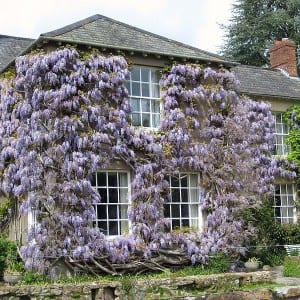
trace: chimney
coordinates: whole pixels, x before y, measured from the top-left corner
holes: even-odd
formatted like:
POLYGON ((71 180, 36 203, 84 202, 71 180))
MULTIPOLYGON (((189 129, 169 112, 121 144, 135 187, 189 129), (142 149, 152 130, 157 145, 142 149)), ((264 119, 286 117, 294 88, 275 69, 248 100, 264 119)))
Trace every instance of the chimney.
POLYGON ((287 72, 290 76, 294 77, 298 77, 297 67, 296 44, 294 41, 287 39, 289 38, 284 38, 280 41, 275 41, 275 42, 274 46, 270 49, 270 57, 271 69, 279 68, 287 72))

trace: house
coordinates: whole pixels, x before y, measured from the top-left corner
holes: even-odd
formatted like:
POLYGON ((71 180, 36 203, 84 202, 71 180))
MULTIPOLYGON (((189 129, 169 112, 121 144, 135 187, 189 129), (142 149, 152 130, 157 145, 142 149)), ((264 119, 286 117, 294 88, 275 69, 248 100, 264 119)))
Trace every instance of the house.
MULTIPOLYGON (((296 44, 292 41, 285 38, 280 41, 276 41, 275 45, 270 50, 270 55, 271 69, 242 65, 238 65, 232 68, 241 83, 238 89, 240 92, 250 96, 252 99, 261 100, 271 103, 273 112, 275 117, 275 129, 276 135, 275 154, 281 156, 287 156, 289 149, 285 142, 289 129, 287 124, 283 117, 283 113, 291 106, 300 103, 300 79, 297 72, 296 44)), ((275 186, 274 203, 274 217, 282 223, 293 223, 297 222, 297 213, 294 203, 297 197, 298 187, 292 183, 281 182, 275 186)))
MULTIPOLYGON (((175 62, 180 63, 199 63, 217 68, 223 66, 235 72, 241 84, 236 88, 241 94, 245 94, 256 100, 262 100, 270 102, 276 118, 276 149, 278 155, 286 155, 288 149, 284 142, 288 132, 288 128, 281 115, 290 105, 300 102, 300 81, 296 72, 295 47, 290 41, 284 40, 277 43, 271 51, 271 58, 272 68, 268 69, 242 65, 229 61, 222 57, 140 29, 111 19, 100 15, 95 15, 88 18, 50 32, 42 34, 35 40, 3 36, 0 36, 0 71, 4 72, 14 61, 15 57, 40 48, 52 50, 67 44, 74 45, 79 49, 88 51, 95 47, 105 54, 123 54, 131 61, 132 65, 130 79, 126 82, 131 100, 133 125, 156 129, 160 121, 160 102, 161 92, 159 88, 159 70, 175 62), (283 56, 285 49, 289 50, 287 58, 283 56)), ((96 224, 108 236, 120 235, 128 229, 128 220, 127 216, 128 202, 126 198, 130 193, 130 172, 123 170, 122 166, 116 162, 110 170, 98 172, 94 177, 92 183, 105 201, 98 204, 96 224)), ((183 197, 190 197, 189 203, 197 202, 198 192, 197 184, 198 180, 197 174, 191 173, 183 173, 169 178, 170 188, 177 200, 166 206, 166 215, 171 221, 172 228, 189 226, 202 227, 202 216, 201 209, 198 204, 192 209, 185 207, 177 209, 183 202, 183 197)), ((274 197, 274 217, 283 223, 296 222, 296 213, 294 205, 297 189, 293 183, 284 182, 276 185, 274 197)), ((24 231, 34 221, 31 216, 22 226, 24 231)))

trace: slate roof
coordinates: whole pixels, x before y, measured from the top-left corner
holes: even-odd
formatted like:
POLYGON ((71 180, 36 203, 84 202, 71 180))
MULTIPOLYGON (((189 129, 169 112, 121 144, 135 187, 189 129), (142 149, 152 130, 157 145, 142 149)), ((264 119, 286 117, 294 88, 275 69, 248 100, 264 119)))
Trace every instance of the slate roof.
POLYGON ((17 37, 2 35, 0 35, 0 72, 13 60, 25 50, 34 40, 26 38, 17 37))
POLYGON ((36 40, 24 38, 0 35, 0 72, 19 55, 25 54, 39 45, 49 41, 55 41, 65 43, 89 45, 96 47, 111 49, 131 51, 138 53, 153 54, 175 58, 185 58, 211 62, 222 63, 227 66, 232 66, 231 70, 235 72, 240 84, 237 88, 240 92, 251 95, 273 97, 300 100, 300 79, 291 78, 285 75, 280 70, 273 70, 250 66, 236 64, 227 60, 223 57, 199 49, 146 31, 109 18, 98 14, 85 19, 56 30, 43 34, 36 40))
POLYGON ((142 53, 152 53, 171 57, 190 58, 196 59, 204 61, 209 61, 223 63, 230 63, 222 57, 176 41, 157 35, 152 33, 109 18, 98 14, 56 30, 47 33, 41 34, 41 38, 72 43, 87 44, 97 47, 111 48, 115 49, 126 50, 142 53))
POLYGON ((259 67, 250 66, 246 65, 237 65, 230 69, 235 72, 236 76, 240 82, 240 84, 237 88, 240 92, 251 95, 266 96, 270 97, 283 98, 294 99, 300 101, 300 77, 296 78, 290 77, 279 70, 272 70, 259 67))

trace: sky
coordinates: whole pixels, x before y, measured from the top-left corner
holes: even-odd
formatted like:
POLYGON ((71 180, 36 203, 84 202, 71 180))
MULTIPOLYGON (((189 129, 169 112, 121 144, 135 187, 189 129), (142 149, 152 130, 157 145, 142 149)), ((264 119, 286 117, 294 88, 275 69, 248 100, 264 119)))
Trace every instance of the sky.
POLYGON ((0 34, 5 35, 33 38, 37 38, 40 34, 54 30, 86 18, 95 14, 100 14, 111 18, 140 28, 199 48, 214 53, 218 53, 223 40, 224 32, 219 25, 227 23, 230 17, 233 0, 46 0, 1 0, 0 23, 0 34))

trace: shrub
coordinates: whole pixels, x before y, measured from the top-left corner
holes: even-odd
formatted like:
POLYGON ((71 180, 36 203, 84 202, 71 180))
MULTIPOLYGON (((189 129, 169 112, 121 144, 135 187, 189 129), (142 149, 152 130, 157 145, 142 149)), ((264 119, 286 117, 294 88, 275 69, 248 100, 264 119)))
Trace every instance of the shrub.
POLYGON ((284 257, 286 253, 282 245, 285 244, 285 240, 286 232, 284 227, 278 222, 274 219, 274 214, 271 202, 265 201, 261 207, 257 209, 253 209, 248 211, 245 215, 245 219, 249 222, 253 222, 257 229, 256 235, 250 239, 248 244, 246 246, 248 250, 246 259, 253 256, 258 257, 263 264, 273 265, 278 265, 282 264, 284 257))
POLYGON ((6 239, 0 236, 0 278, 2 278, 4 270, 7 268, 7 260, 6 262, 9 246, 10 242, 6 239))
POLYGON ((282 227, 284 234, 284 244, 299 244, 300 242, 300 224, 285 224, 287 225, 283 225, 282 227))
POLYGON ((230 258, 223 253, 222 252, 218 252, 213 256, 212 256, 208 263, 208 264, 206 267, 206 269, 208 269, 215 273, 223 273, 228 271, 231 263, 230 258))

